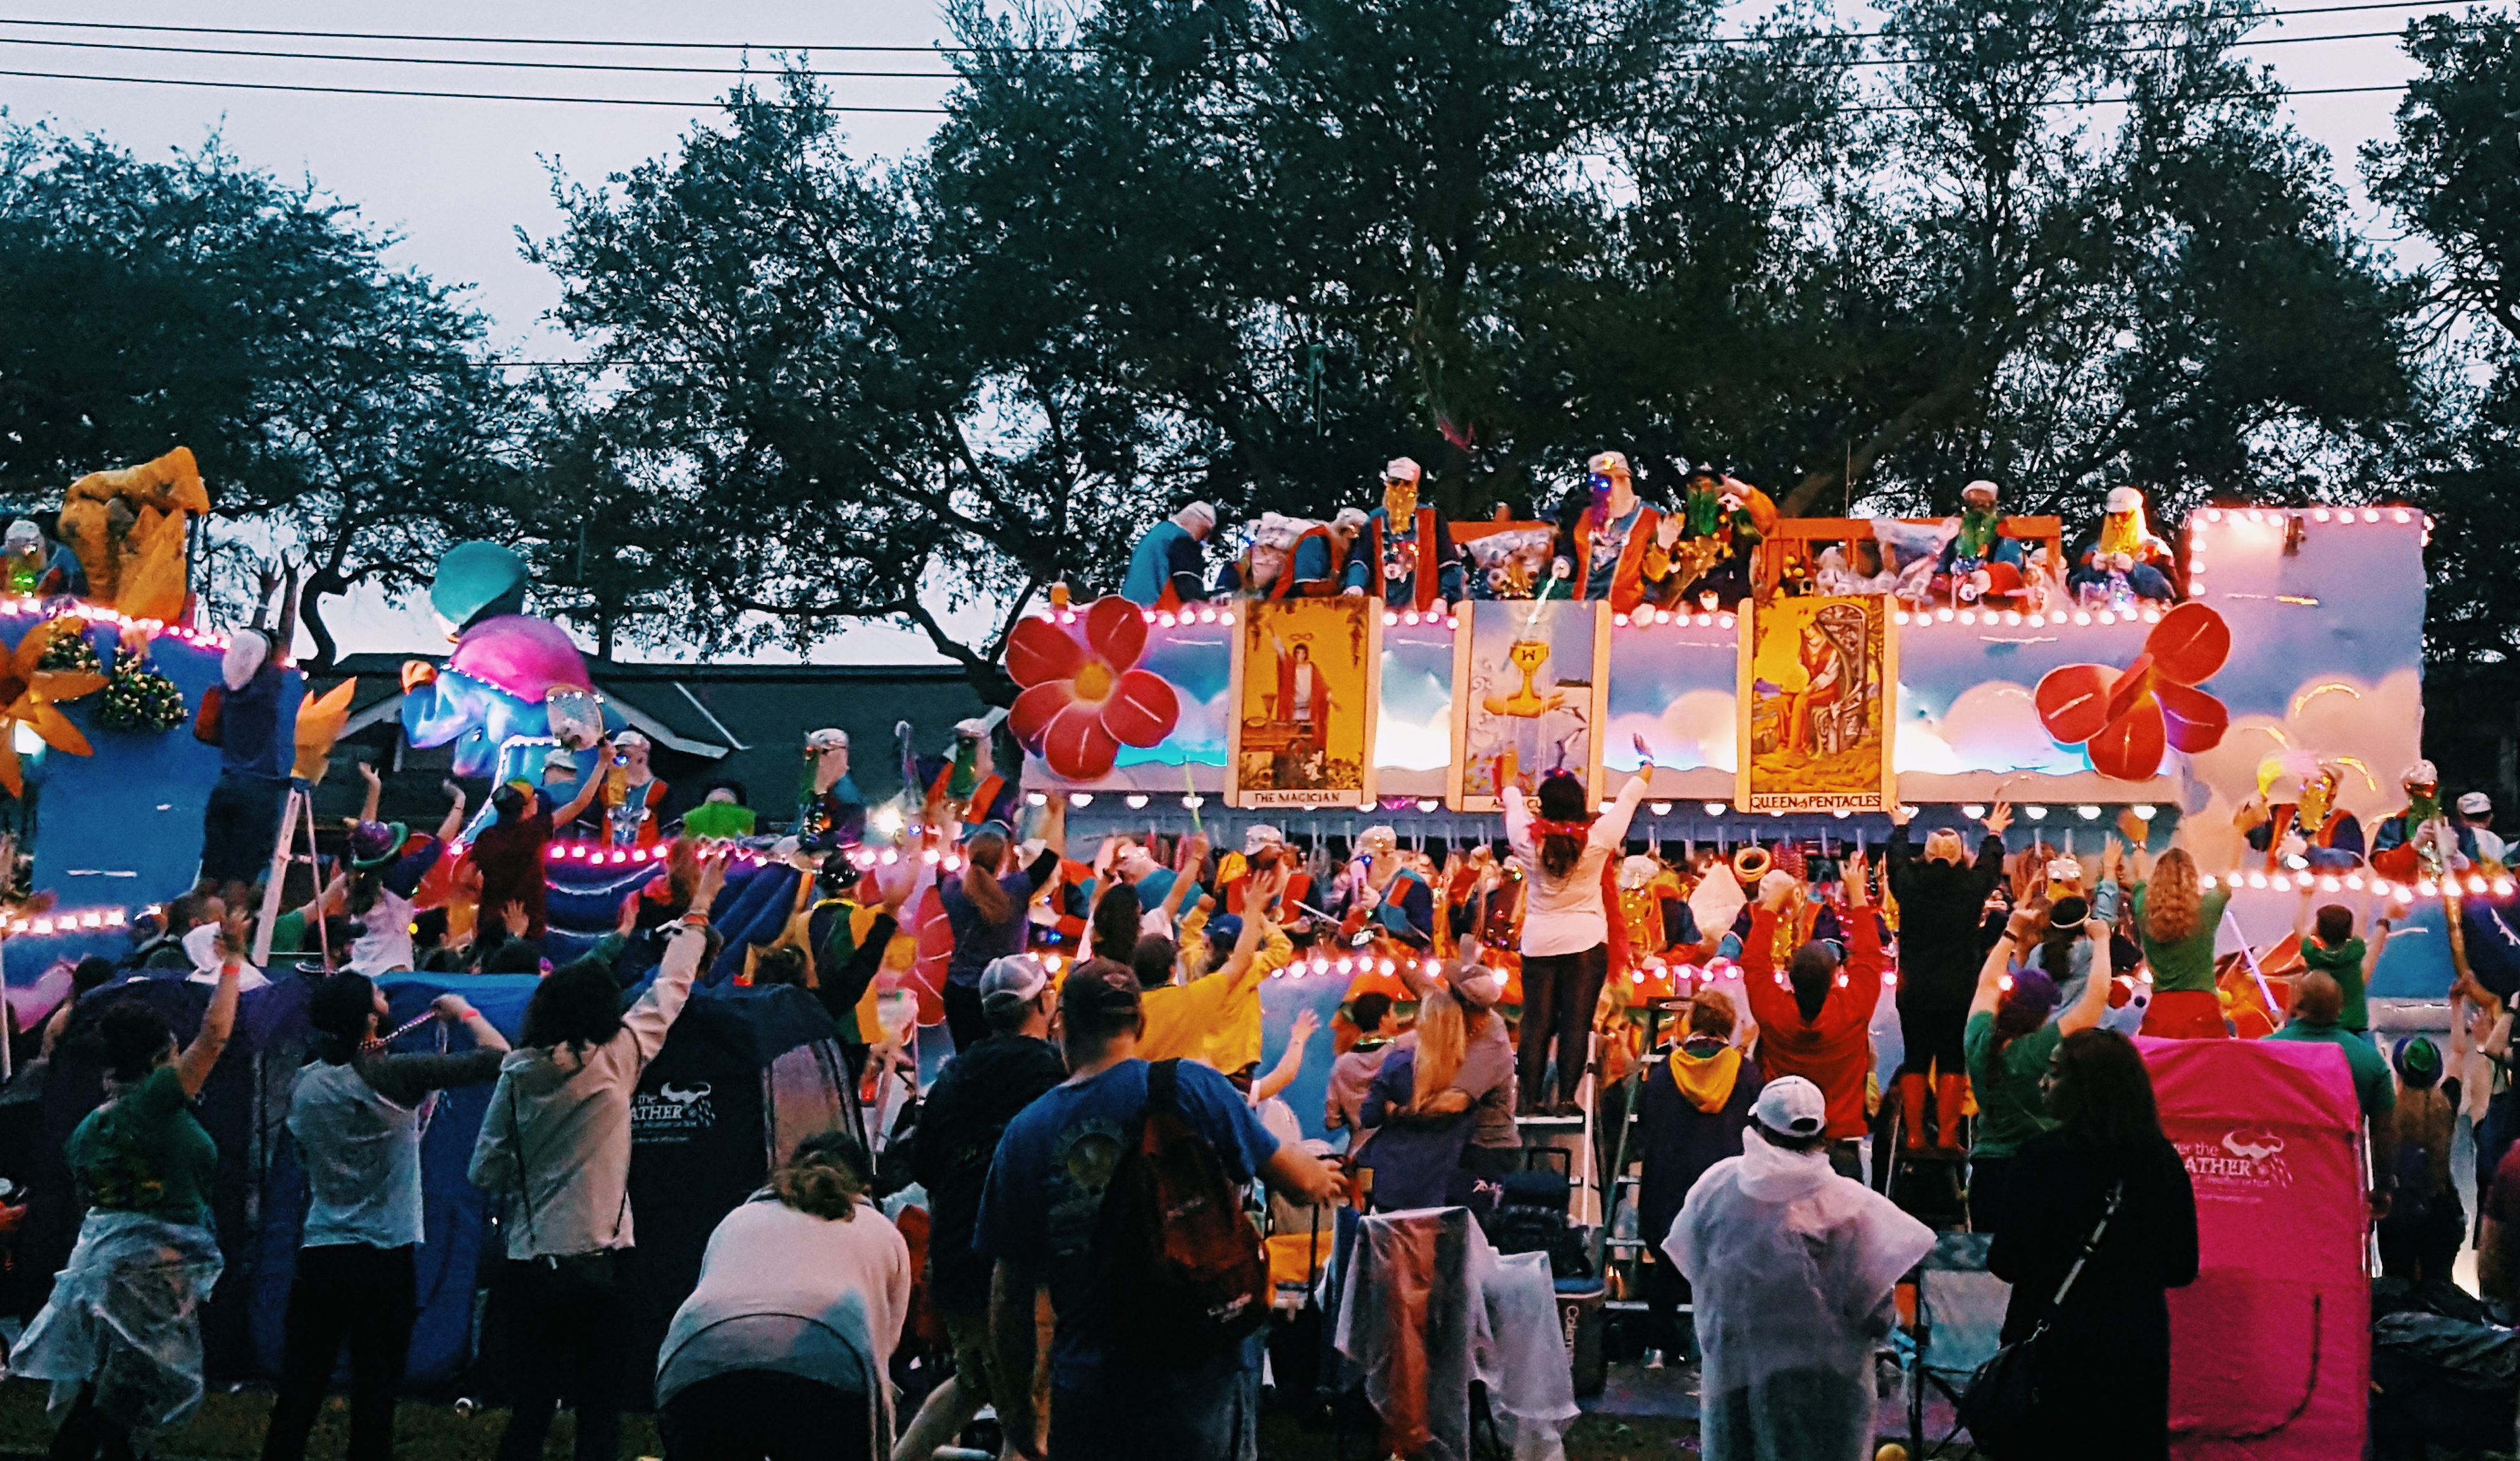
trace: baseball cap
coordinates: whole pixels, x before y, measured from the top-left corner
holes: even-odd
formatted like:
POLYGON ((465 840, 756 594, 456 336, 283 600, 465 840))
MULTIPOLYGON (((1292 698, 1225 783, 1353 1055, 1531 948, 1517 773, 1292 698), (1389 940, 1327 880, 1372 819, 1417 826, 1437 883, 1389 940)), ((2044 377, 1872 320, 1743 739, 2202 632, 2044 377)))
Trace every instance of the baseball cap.
POLYGON ((1443 978, 1447 988, 1465 1007, 1485 1010, 1495 1006, 1503 993, 1503 980, 1495 971, 1481 964, 1456 959, 1443 968, 1443 978))
POLYGON ((1754 1102, 1751 1115, 1761 1126, 1779 1134, 1802 1137, 1820 1134, 1826 1123, 1826 1101, 1821 1089, 1806 1078, 1789 1075, 1768 1083, 1754 1102))
POLYGON ((1143 991, 1129 966, 1106 958, 1096 957, 1078 964, 1071 970, 1061 987, 1059 1005, 1062 1014, 1072 1022, 1080 1016, 1098 1018, 1140 1010, 1143 991))
POLYGON ((2472 791, 2459 796, 2454 809, 2462 815, 2475 816, 2489 815, 2494 811, 2490 797, 2482 791, 2472 791))
POLYGON ((983 970, 978 990, 984 1008, 1001 1008, 1027 1003, 1037 997, 1050 981, 1047 971, 1033 956, 1019 954, 1002 956, 991 961, 983 970))

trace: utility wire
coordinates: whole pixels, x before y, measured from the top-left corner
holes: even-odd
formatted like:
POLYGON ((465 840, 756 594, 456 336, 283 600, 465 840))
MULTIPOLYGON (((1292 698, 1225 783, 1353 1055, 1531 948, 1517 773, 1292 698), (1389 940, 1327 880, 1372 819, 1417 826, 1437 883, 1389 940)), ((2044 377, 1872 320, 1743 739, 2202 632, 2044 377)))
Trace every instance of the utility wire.
MULTIPOLYGON (((721 76, 777 74, 742 66, 679 66, 424 56, 391 56, 6 36, 0 34, 0 45, 251 59, 494 68, 721 76)), ((2401 31, 2366 31, 2237 39, 2227 44, 2228 49, 2397 38, 2401 31)), ((830 78, 959 81, 965 76, 956 71, 834 70, 814 67, 810 74, 830 78)), ((2110 55, 2151 54, 2189 49, 2179 42, 2098 48, 2110 55)), ((1842 65, 1871 67, 1929 64, 1918 58, 1885 57, 1855 60, 1842 65)), ((1798 68, 1823 68, 1840 63, 1787 62, 1798 68)), ((2477 22, 2453 22, 2459 30, 2478 28, 2477 22)))
MULTIPOLYGON (((697 111, 716 111, 725 105, 722 100, 689 100, 445 91, 58 72, 0 68, 0 76, 142 85, 429 99, 653 107, 697 111)), ((938 107, 885 107, 822 103, 804 105, 770 101, 767 106, 823 112, 947 115, 950 110, 938 107)), ((2278 94, 2288 97, 2404 92, 2408 83, 2365 86, 2314 88, 2274 88, 2278 94)), ((2060 99, 2029 103, 2038 108, 2068 108, 2129 104, 2137 97, 2101 97, 2086 99, 2060 99)), ((1847 112, 1896 112, 1940 110, 1920 104, 1868 104, 1844 108, 1847 112)), ((2190 100, 2206 100, 2256 94, 2245 89, 2193 95, 2190 100)))
MULTIPOLYGON (((642 98, 494 93, 319 85, 311 84, 71 73, 20 69, 0 69, 0 76, 178 87, 454 100, 655 107, 685 110, 717 110, 723 102, 642 98)), ((880 107, 815 103, 813 110, 832 112, 944 115, 947 109, 932 107, 880 107)))
MULTIPOLYGON (((740 49, 801 53, 814 51, 899 54, 1100 54, 1109 48, 1050 45, 959 45, 773 44, 738 41, 672 41, 573 37, 538 37, 317 30, 0 17, 0 26, 272 37, 299 40, 331 39, 436 44, 508 45, 681 50, 740 49)), ((2081 22, 2012 27, 2020 31, 2185 24, 2224 20, 2272 21, 2302 16, 2426 8, 2437 0, 2360 0, 2350 4, 2225 10, 2138 18, 2100 18, 2081 22)), ((1779 40, 1882 39, 1984 32, 1983 24, 1880 28, 1870 32, 1818 30, 1703 38, 1684 43, 1693 45, 1758 45, 1779 40)), ((1625 44, 1603 40, 1594 45, 1625 44)))
MULTIPOLYGON (((63 39, 0 35, 0 45, 255 59, 277 59, 349 63, 698 75, 765 74, 744 66, 677 66, 425 56, 389 56, 63 39)), ((959 81, 962 73, 951 71, 828 70, 817 67, 812 71, 817 76, 959 81)))

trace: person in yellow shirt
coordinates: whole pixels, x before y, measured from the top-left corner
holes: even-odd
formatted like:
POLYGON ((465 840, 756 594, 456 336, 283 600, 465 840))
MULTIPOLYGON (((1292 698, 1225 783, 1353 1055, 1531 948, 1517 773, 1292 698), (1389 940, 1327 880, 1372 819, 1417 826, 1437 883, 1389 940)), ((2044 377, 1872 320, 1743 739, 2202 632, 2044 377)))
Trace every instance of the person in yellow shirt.
MULTIPOLYGON (((1292 949, 1271 916, 1285 877, 1283 869, 1274 868, 1251 875, 1240 928, 1229 953, 1215 970, 1189 983, 1145 990, 1142 1003, 1145 1025, 1138 1048, 1144 1059, 1193 1058, 1222 1071, 1237 1071, 1260 1059, 1260 984, 1271 970, 1292 961, 1292 949), (1263 946, 1270 946, 1271 962, 1263 959, 1263 946)), ((1210 945, 1203 926, 1186 944, 1204 954, 1210 945)))

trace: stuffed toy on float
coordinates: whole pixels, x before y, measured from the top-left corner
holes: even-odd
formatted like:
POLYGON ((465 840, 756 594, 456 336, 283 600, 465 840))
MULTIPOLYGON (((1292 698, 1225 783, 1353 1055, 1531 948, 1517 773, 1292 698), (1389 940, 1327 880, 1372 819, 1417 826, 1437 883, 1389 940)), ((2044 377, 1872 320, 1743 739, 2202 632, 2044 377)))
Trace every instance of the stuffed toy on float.
POLYGON ((512 551, 492 543, 461 543, 440 558, 429 594, 430 603, 455 643, 443 667, 417 660, 405 662, 401 717, 407 739, 416 749, 454 744, 454 775, 545 784, 545 761, 562 770, 560 752, 582 751, 598 742, 607 727, 606 711, 595 691, 582 655, 566 633, 551 621, 521 612, 527 579, 525 563, 512 551))

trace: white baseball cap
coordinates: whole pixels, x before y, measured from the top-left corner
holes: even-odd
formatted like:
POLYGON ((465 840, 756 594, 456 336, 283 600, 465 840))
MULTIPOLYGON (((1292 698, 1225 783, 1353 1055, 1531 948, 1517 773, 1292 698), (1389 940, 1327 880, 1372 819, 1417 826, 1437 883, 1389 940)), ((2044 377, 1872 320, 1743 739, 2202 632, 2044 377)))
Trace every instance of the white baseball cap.
POLYGON ((1807 1137, 1819 1134, 1826 1125, 1826 1100, 1820 1088, 1807 1079, 1788 1075, 1768 1083, 1754 1102, 1751 1115, 1763 1127, 1781 1135, 1807 1137))
POLYGON ((1029 954, 1002 956, 991 961, 983 971, 979 987, 984 1008, 994 1005, 1001 1008, 1027 1003, 1036 998, 1048 985, 1049 975, 1040 962, 1029 954))
POLYGON ((2424 785, 2437 787, 2439 780, 2439 774, 2434 764, 2428 760, 2418 760, 2407 769, 2401 779, 2403 786, 2424 785))
POLYGON ((1964 500, 1972 496, 1982 495, 1992 500, 2000 495, 1999 485, 1992 480, 1979 479, 1968 482, 1961 490, 1961 495, 1964 500))
POLYGON ((2142 496, 2138 490, 2131 486, 2121 486, 2110 490, 2105 501, 2105 510, 2113 514, 2137 510, 2143 506, 2142 496))
POLYGON ((1629 462, 1624 453, 1616 451, 1603 451, 1592 457, 1588 464, 1588 471, 1595 473, 1607 473, 1614 470, 1622 474, 1633 475, 1629 462))
POLYGON ((1254 823, 1245 829, 1244 848, 1246 855, 1258 852, 1265 848, 1284 845, 1283 831, 1274 825, 1254 823))
POLYGON ((2488 816, 2494 811, 2490 797, 2482 791, 2472 791, 2459 796, 2454 809, 2463 816, 2488 816))
POLYGON ((1383 474, 1385 480, 1404 480, 1417 483, 1422 476, 1420 465, 1412 459, 1402 457, 1391 460, 1386 465, 1383 474))

